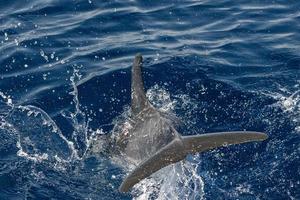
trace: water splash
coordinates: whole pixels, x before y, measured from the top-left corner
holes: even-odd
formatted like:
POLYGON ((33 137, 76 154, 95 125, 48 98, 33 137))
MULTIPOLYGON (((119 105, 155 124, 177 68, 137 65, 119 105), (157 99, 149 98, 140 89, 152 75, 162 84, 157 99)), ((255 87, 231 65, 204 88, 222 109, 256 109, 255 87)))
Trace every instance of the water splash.
MULTIPOLYGON (((133 199, 137 200, 152 199, 157 199, 161 200, 170 199, 204 199, 204 183, 198 172, 198 168, 201 161, 198 156, 194 156, 188 161, 184 161, 171 165, 160 170, 151 176, 135 185, 132 192, 133 199)), ((157 85, 155 85, 149 89, 146 94, 150 102, 158 109, 164 112, 171 113, 179 106, 178 102, 185 102, 185 104, 180 104, 180 105, 184 107, 188 104, 192 103, 187 97, 186 95, 178 95, 172 98, 169 92, 164 88, 157 85)), ((130 122, 129 120, 116 125, 115 129, 121 132, 127 132, 130 122)), ((125 120, 129 112, 129 107, 124 111, 122 119, 125 120)), ((127 163, 124 168, 129 171, 135 167, 127 163)), ((120 161, 115 161, 120 164, 120 161)), ((119 121, 123 120, 118 119, 119 121)))
POLYGON ((10 134, 10 137, 15 139, 15 143, 18 150, 17 155, 31 161, 35 162, 52 161, 50 162, 58 167, 58 163, 63 164, 73 157, 71 151, 72 147, 72 143, 65 138, 53 120, 42 110, 34 106, 27 106, 15 105, 10 97, 0 92, 1 112, 0 119, 1 123, 0 128, 1 129, 10 134))
POLYGON ((188 200, 204 199, 204 183, 201 177, 198 173, 198 167, 200 163, 199 159, 195 157, 193 162, 187 161, 183 161, 167 167, 162 169, 156 173, 150 178, 144 180, 137 184, 134 188, 133 195, 135 200, 152 199, 154 198, 160 200, 174 199, 179 200, 183 199, 188 200))
POLYGON ((46 160, 54 162, 67 162, 71 160, 76 157, 76 153, 74 150, 74 144, 70 141, 68 141, 57 126, 55 122, 50 118, 48 114, 41 109, 37 107, 29 105, 27 106, 18 106, 14 105, 9 112, 9 114, 2 119, 5 123, 11 127, 13 134, 17 135, 17 141, 16 145, 19 150, 17 155, 36 162, 41 162, 46 160))
MULTIPOLYGON (((70 124, 73 128, 72 137, 73 142, 74 140, 75 147, 77 154, 77 158, 79 159, 83 159, 89 153, 88 151, 92 148, 94 148, 95 142, 98 141, 101 136, 105 135, 105 134, 102 129, 92 130, 89 126, 89 124, 92 119, 88 118, 86 114, 82 111, 80 107, 80 103, 78 97, 78 89, 76 83, 80 81, 81 77, 82 77, 79 72, 79 69, 75 68, 74 69, 73 74, 70 78, 71 85, 73 90, 69 93, 69 94, 73 96, 72 104, 74 105, 74 110, 72 111, 67 111, 61 112, 62 116, 66 118, 70 123, 70 124)), ((99 145, 99 143, 96 144, 99 145)))
POLYGON ((295 127, 295 131, 300 134, 300 90, 298 89, 300 85, 300 83, 296 83, 292 88, 287 88, 278 84, 278 91, 274 92, 264 92, 265 95, 270 96, 278 101, 274 105, 274 106, 279 107, 288 115, 292 122, 296 125, 295 127))
POLYGON ((80 79, 79 70, 74 69, 74 72, 70 79, 73 91, 69 93, 73 96, 72 104, 74 105, 74 111, 64 112, 61 114, 67 119, 68 119, 73 128, 72 138, 67 138, 62 132, 53 119, 44 111, 36 106, 28 105, 18 105, 14 104, 10 96, 0 92, 0 129, 10 130, 11 134, 17 135, 16 145, 18 149, 17 155, 19 156, 35 162, 46 162, 53 163, 53 166, 60 168, 70 162, 83 159, 93 140, 99 135, 104 133, 100 130, 95 131, 89 128, 89 123, 90 119, 87 119, 85 113, 80 108, 80 104, 78 98, 78 90, 75 82, 80 79))
POLYGON ((73 139, 76 146, 76 150, 77 152, 78 158, 82 157, 84 155, 87 148, 88 142, 88 130, 89 120, 86 119, 86 117, 85 113, 81 111, 78 96, 78 90, 76 85, 76 81, 80 80, 81 76, 78 69, 74 69, 73 75, 70 77, 71 85, 73 89, 69 94, 73 96, 72 104, 74 105, 74 111, 67 111, 61 112, 62 116, 66 118, 69 121, 73 128, 72 139, 73 139))
POLYGON ((177 102, 174 98, 174 100, 172 100, 170 94, 165 88, 161 87, 156 84, 148 90, 147 91, 146 95, 149 100, 153 105, 155 107, 159 109, 164 112, 170 112, 174 111, 175 105, 176 107, 177 102))

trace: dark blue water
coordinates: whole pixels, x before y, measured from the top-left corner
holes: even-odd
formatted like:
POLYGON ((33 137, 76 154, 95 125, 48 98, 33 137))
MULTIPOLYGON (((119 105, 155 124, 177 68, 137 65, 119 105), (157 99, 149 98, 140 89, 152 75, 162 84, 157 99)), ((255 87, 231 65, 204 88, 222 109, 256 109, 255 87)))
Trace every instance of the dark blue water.
POLYGON ((300 199, 300 7, 299 1, 241 1, 166 1, 148 1, 44 0, 13 0, 0 2, 0 199, 244 199, 300 199), (129 194, 118 193, 118 188, 127 171, 100 151, 103 134, 110 134, 129 112, 130 98, 130 68, 134 55, 140 51, 144 56, 144 78, 148 97, 155 106, 180 118, 182 122, 180 132, 185 135, 216 131, 245 130, 264 131, 270 136, 267 141, 218 149, 199 155, 189 156, 187 160, 161 170, 159 176, 143 181, 129 194), (99 153, 91 153, 90 148, 97 148, 99 153))

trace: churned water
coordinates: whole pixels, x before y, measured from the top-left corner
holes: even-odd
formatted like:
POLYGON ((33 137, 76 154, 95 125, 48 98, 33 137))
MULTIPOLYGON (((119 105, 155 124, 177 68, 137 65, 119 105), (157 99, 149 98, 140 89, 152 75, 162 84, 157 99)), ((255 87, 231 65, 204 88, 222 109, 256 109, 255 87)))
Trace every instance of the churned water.
POLYGON ((181 1, 93 0, 17 0, 5 1, 1 0, 0 6, 0 199, 195 199, 300 199, 300 2, 295 0, 285 1, 222 0, 218 1, 198 0, 181 1), (152 177, 141 182, 128 194, 119 193, 118 188, 127 171, 126 167, 118 165, 101 151, 104 136, 114 131, 130 111, 130 68, 134 55, 139 52, 144 55, 144 78, 148 97, 155 106, 167 112, 175 114, 181 121, 180 132, 185 135, 216 131, 249 130, 266 132, 270 137, 267 141, 223 148, 188 157, 187 160, 165 168, 152 177), (92 153, 91 149, 98 149, 98 153, 92 153))

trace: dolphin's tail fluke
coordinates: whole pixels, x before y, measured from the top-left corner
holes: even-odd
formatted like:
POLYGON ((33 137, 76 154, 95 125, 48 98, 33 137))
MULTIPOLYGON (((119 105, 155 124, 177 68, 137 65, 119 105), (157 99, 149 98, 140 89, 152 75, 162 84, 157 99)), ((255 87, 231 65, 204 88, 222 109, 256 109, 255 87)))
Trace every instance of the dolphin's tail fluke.
POLYGON ((185 147, 185 151, 192 154, 194 153, 206 151, 212 149, 219 147, 226 146, 230 145, 256 141, 262 141, 268 138, 266 134, 258 132, 244 131, 235 131, 233 132, 223 132, 211 133, 203 134, 199 135, 187 136, 182 137, 183 142, 185 147))
POLYGON ((210 133, 198 135, 190 136, 185 136, 178 138, 174 140, 152 156, 143 162, 128 175, 122 183, 119 189, 121 193, 122 192, 127 192, 137 183, 143 179, 148 177, 155 172, 171 164, 179 161, 184 159, 188 154, 198 153, 219 147, 249 142, 258 141, 262 141, 268 138, 266 134, 258 132, 238 131, 236 132, 228 132, 210 133))

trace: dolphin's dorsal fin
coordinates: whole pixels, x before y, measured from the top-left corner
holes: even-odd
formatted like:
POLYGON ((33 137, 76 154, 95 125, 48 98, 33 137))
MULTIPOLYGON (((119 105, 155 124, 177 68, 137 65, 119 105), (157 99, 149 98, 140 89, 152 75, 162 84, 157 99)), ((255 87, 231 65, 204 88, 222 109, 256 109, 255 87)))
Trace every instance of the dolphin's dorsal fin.
POLYGON ((146 97, 145 91, 144 90, 144 86, 142 76, 142 72, 141 68, 143 59, 141 54, 137 54, 135 57, 132 68, 132 72, 131 91, 131 106, 132 112, 135 116, 136 115, 139 113, 149 105, 149 103, 146 97))
POLYGON ((152 156, 143 162, 128 175, 124 180, 121 185, 119 189, 120 192, 128 192, 135 184, 144 179, 148 177, 152 174, 161 169, 171 164, 179 161, 184 159, 188 154, 198 153, 219 147, 235 144, 257 141, 262 141, 268 138, 266 134, 258 132, 240 131, 234 132, 228 132, 210 133, 198 135, 190 136, 185 136, 175 139, 152 156))

